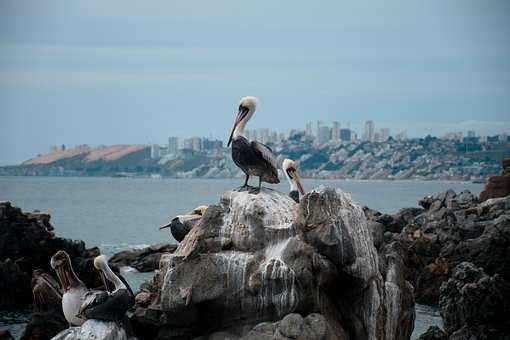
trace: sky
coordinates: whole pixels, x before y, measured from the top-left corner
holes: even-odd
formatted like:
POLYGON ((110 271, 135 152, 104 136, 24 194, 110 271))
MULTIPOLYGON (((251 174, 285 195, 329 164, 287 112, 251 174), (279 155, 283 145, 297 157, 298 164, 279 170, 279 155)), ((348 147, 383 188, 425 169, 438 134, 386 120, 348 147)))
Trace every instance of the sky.
POLYGON ((0 165, 15 164, 49 150, 52 145, 140 143, 165 143, 168 136, 203 136, 227 140, 239 98, 244 95, 256 95, 260 101, 257 112, 246 128, 268 128, 279 131, 303 127, 310 120, 337 121, 360 132, 364 120, 374 120, 377 128, 388 127, 392 133, 407 130, 409 136, 440 135, 446 132, 474 130, 483 135, 510 132, 510 2, 505 0, 353 1, 184 1, 162 0, 149 1, 115 0, 0 0, 0 165))

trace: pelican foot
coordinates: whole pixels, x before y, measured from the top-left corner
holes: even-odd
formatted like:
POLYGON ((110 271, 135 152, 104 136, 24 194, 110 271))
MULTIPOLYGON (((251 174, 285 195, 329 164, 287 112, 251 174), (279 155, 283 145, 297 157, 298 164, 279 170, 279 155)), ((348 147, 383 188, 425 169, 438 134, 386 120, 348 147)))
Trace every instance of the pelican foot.
POLYGON ((253 189, 255 188, 249 185, 244 185, 235 190, 239 191, 237 192, 250 191, 250 193, 252 189, 253 189))
POLYGON ((256 187, 251 187, 249 191, 250 194, 256 194, 260 193, 261 189, 262 188, 256 187))

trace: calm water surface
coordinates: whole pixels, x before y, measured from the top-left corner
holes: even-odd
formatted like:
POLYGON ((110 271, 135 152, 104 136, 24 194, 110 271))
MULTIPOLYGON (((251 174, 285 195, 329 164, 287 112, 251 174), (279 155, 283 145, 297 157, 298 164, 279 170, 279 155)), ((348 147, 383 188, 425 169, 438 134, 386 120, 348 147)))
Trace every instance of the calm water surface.
MULTIPOLYGON (((68 238, 84 240, 88 247, 99 246, 103 252, 110 255, 119 250, 163 242, 175 242, 168 231, 161 231, 157 228, 175 215, 186 212, 199 205, 218 203, 220 195, 227 190, 241 186, 243 179, 183 179, 77 178, 42 177, 0 177, 0 200, 8 200, 25 211, 32 211, 36 209, 50 213, 52 217, 51 221, 57 235, 68 238)), ((442 181, 367 181, 345 180, 303 180, 306 191, 321 185, 340 188, 351 193, 354 199, 361 204, 383 212, 393 213, 404 207, 417 206, 418 200, 427 195, 444 191, 450 188, 458 192, 467 189, 478 195, 484 185, 464 182, 442 181)), ((439 324, 440 318, 435 310, 417 306, 418 313, 415 332, 419 334, 432 324, 439 324)), ((11 314, 0 313, 0 329, 7 328, 19 335, 19 326, 11 314)), ((142 274, 126 268, 124 272, 134 286, 138 287, 140 283, 151 277, 152 273, 142 274)), ((288 192, 288 184, 284 181, 280 184, 269 186, 284 192, 288 192)))

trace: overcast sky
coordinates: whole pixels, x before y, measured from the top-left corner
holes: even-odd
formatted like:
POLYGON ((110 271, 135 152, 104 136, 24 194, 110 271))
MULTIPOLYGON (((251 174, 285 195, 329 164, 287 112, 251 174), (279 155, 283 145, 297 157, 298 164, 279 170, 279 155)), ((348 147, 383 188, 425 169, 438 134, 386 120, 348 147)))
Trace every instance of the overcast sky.
POLYGON ((473 129, 483 135, 510 131, 510 1, 435 0, 363 1, 135 1, 123 0, 53 1, 0 0, 0 164, 13 164, 47 151, 51 145, 64 144, 164 143, 168 136, 212 136, 226 140, 240 95, 254 95, 260 98, 259 109, 247 128, 269 128, 281 131, 304 126, 308 120, 337 120, 358 130, 364 120, 373 119, 378 127, 389 127, 393 133, 405 129, 413 136, 473 129))

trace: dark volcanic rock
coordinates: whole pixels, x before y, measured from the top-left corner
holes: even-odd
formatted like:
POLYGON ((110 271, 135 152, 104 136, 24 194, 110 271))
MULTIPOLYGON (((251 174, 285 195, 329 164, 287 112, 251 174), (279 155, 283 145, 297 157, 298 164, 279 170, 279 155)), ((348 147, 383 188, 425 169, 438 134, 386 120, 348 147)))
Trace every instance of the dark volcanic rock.
POLYGON ((394 234, 392 239, 400 242, 407 252, 404 256, 404 262, 409 270, 405 277, 415 286, 416 301, 420 303, 437 306, 439 301, 440 285, 450 277, 452 268, 465 261, 469 261, 478 266, 482 267, 489 275, 500 274, 506 281, 510 281, 510 258, 506 255, 510 246, 510 196, 490 200, 480 203, 477 198, 468 191, 464 191, 458 194, 450 190, 441 194, 424 198, 420 204, 426 208, 404 227, 401 234, 394 234))
POLYGON ((435 326, 430 326, 425 333, 421 334, 418 340, 447 340, 447 336, 439 327, 435 326))
POLYGON ((126 250, 114 254, 109 260, 109 264, 119 267, 126 266, 130 266, 141 272, 150 272, 159 269, 159 262, 162 254, 168 253, 172 253, 176 250, 177 246, 176 244, 157 244, 141 249, 126 250))
POLYGON ((455 267, 450 279, 441 286, 441 295, 440 302, 441 314, 444 320, 445 329, 450 335, 450 339, 501 339, 510 337, 510 284, 497 274, 492 276, 487 275, 483 270, 468 262, 464 262, 455 267))
POLYGON ((30 285, 32 272, 36 269, 41 269, 49 273, 54 273, 49 264, 51 256, 59 250, 65 250, 72 257, 74 268, 80 278, 90 287, 96 287, 101 285, 100 279, 93 267, 92 258, 99 254, 99 250, 95 248, 87 250, 83 241, 76 241, 55 237, 50 220, 50 215, 42 213, 24 213, 18 208, 13 206, 8 202, 0 202, 0 307, 23 307, 32 302, 32 296, 30 285))
POLYGON ((370 339, 393 340, 408 339, 413 328, 414 304, 411 285, 405 280, 405 271, 401 248, 382 247, 381 230, 370 230, 362 209, 351 201, 351 197, 340 190, 321 188, 307 194, 299 206, 286 195, 265 188, 258 194, 232 191, 224 194, 219 205, 209 207, 200 221, 185 238, 173 254, 163 254, 152 284, 147 285, 137 297, 135 309, 130 318, 134 325, 135 333, 143 339, 190 339, 194 337, 201 339, 370 339), (379 253, 374 245, 373 232, 378 235, 379 253))

